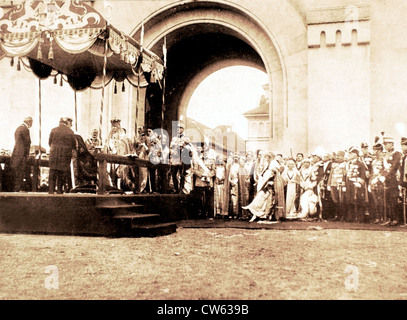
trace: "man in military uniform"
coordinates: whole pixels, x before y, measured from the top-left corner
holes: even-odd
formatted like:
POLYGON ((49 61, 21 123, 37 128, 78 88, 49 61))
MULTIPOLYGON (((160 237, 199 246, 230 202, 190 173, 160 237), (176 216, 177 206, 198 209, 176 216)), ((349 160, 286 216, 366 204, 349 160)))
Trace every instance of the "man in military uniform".
POLYGON ((386 151, 383 164, 385 171, 384 177, 385 193, 384 191, 385 199, 385 216, 387 216, 386 221, 381 225, 389 225, 393 226, 398 224, 397 213, 397 207, 399 196, 399 192, 398 188, 399 182, 397 176, 399 172, 401 161, 402 156, 401 152, 395 150, 394 145, 394 139, 390 137, 383 138, 384 147, 386 151))
POLYGON ((370 222, 371 218, 370 216, 370 212, 372 209, 373 204, 373 200, 371 195, 372 194, 368 192, 369 180, 372 173, 372 166, 373 156, 370 152, 369 149, 369 145, 366 143, 361 143, 361 155, 360 159, 366 169, 365 186, 364 191, 365 189, 365 198, 366 206, 365 204, 366 209, 365 214, 365 222, 370 222))
POLYGON ((91 137, 88 138, 85 142, 87 148, 89 152, 93 155, 95 155, 98 151, 98 150, 102 145, 101 141, 99 138, 99 133, 98 129, 93 129, 92 132, 91 137))
POLYGON ((370 195, 373 200, 370 207, 371 212, 372 224, 384 223, 384 182, 384 171, 383 162, 384 156, 383 149, 383 145, 377 141, 377 142, 373 147, 374 156, 371 165, 372 170, 370 175, 369 182, 368 190, 370 195))
POLYGON ((322 203, 322 214, 324 219, 334 219, 333 210, 334 210, 331 196, 330 191, 327 190, 328 182, 331 173, 332 167, 332 163, 331 156, 328 152, 323 156, 322 167, 322 179, 318 183, 318 191, 321 203, 322 203))
POLYGON ((363 218, 365 211, 365 188, 366 170, 364 164, 360 161, 359 156, 359 152, 355 147, 350 150, 349 156, 350 158, 348 162, 346 178, 346 202, 347 206, 346 213, 346 221, 360 222, 364 220, 363 218))
POLYGON ((239 184, 238 186, 239 178, 239 166, 240 168, 239 161, 239 155, 236 151, 233 158, 233 162, 230 169, 229 180, 230 192, 231 208, 230 217, 233 218, 238 218, 239 210, 239 184))
POLYGON ((222 156, 223 155, 218 155, 216 159, 215 167, 214 188, 214 197, 216 216, 225 218, 224 217, 228 215, 228 213, 223 211, 224 207, 224 189, 226 178, 226 157, 222 156))
POLYGON ((324 162, 321 155, 314 153, 316 154, 312 154, 312 164, 311 162, 312 169, 316 178, 317 183, 313 189, 313 191, 318 197, 318 207, 317 205, 318 213, 318 220, 322 220, 322 202, 323 194, 322 196, 323 191, 322 189, 324 174, 324 162))
POLYGON ((173 185, 174 188, 173 193, 178 193, 183 189, 179 187, 180 182, 179 177, 181 175, 182 165, 181 153, 184 143, 184 127, 182 123, 178 123, 177 130, 177 135, 172 138, 170 145, 170 160, 172 167, 172 171, 171 173, 173 185))
POLYGON ((182 140, 183 144, 181 148, 181 161, 180 184, 180 189, 179 194, 188 194, 192 191, 193 187, 193 175, 192 160, 196 151, 195 147, 191 143, 190 139, 184 136, 182 140))
POLYGON ((327 185, 327 190, 330 191, 331 197, 334 204, 334 221, 340 220, 344 220, 345 207, 344 206, 344 195, 345 189, 346 170, 345 151, 338 151, 335 159, 332 165, 331 173, 327 185))
POLYGON ((15 143, 11 157, 11 161, 10 166, 12 170, 14 182, 14 191, 17 192, 22 191, 22 186, 24 178, 26 174, 27 161, 28 161, 30 150, 31 141, 29 129, 32 127, 33 121, 32 117, 26 117, 21 125, 16 129, 15 134, 15 143))
POLYGON ((193 166, 194 181, 194 187, 195 191, 199 194, 201 201, 201 207, 199 211, 198 217, 203 218, 214 218, 214 177, 216 173, 215 164, 215 159, 211 158, 206 152, 206 154, 202 153, 197 153, 192 162, 193 166))
MULTIPOLYGON (((162 146, 160 140, 158 139, 158 135, 152 128, 148 128, 147 133, 148 131, 148 140, 149 156, 149 160, 152 164, 156 165, 160 163, 161 159, 160 158, 162 150, 162 146)), ((148 167, 148 182, 147 189, 151 193, 156 193, 157 191, 156 183, 157 177, 157 167, 148 167)))
POLYGON ((403 207, 403 217, 404 223, 403 228, 406 224, 406 218, 405 214, 406 206, 406 198, 407 178, 407 138, 403 137, 401 140, 402 159, 400 170, 400 185, 402 193, 403 207))
POLYGON ((304 157, 303 153, 297 153, 296 158, 295 160, 297 169, 300 170, 302 165, 302 160, 303 162, 304 157))

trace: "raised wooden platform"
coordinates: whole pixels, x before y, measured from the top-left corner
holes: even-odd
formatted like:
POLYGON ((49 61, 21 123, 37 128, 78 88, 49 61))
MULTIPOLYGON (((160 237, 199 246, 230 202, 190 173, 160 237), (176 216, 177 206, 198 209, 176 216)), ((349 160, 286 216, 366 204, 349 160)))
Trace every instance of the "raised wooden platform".
POLYGON ((7 233, 30 233, 76 235, 126 237, 157 236, 176 232, 176 226, 175 221, 189 218, 196 205, 195 198, 189 195, 175 195, 171 194, 119 195, 73 194, 51 195, 43 193, 0 193, 0 232, 7 233))

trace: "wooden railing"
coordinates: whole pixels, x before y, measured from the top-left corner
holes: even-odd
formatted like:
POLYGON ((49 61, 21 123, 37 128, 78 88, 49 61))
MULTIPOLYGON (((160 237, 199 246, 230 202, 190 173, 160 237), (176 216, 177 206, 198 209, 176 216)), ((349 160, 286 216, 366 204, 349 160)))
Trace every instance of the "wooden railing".
MULTIPOLYGON (((121 156, 109 154, 98 153, 94 156, 98 163, 98 183, 97 194, 105 194, 106 192, 107 180, 100 177, 105 177, 108 171, 108 163, 115 164, 127 165, 137 167, 156 168, 159 170, 170 170, 172 165, 166 164, 154 164, 147 160, 140 159, 136 157, 126 156, 121 156)), ((139 190, 139 178, 137 175, 134 182, 137 188, 135 189, 139 190)), ((160 181, 166 185, 167 185, 168 181, 160 181)), ((136 170, 136 175, 140 171, 136 170)))
MULTIPOLYGON (((39 181, 40 171, 40 167, 49 167, 49 160, 47 159, 36 159, 35 157, 31 156, 28 159, 27 165, 32 167, 33 180, 32 181, 32 189, 33 193, 38 191, 39 181)), ((12 157, 4 155, 0 156, 0 164, 2 163, 8 166, 4 169, 6 170, 10 170, 11 172, 10 164, 11 158, 12 157)), ((3 191, 4 187, 0 180, 0 192, 3 191)), ((12 181, 9 182, 12 183, 12 181)))
MULTIPOLYGON (((107 194, 106 187, 108 184, 106 177, 108 172, 108 164, 117 164, 133 166, 138 168, 142 167, 151 168, 156 168, 159 170, 170 170, 172 165, 166 164, 154 164, 147 160, 143 160, 136 157, 126 156, 122 156, 99 153, 94 156, 98 166, 97 171, 98 175, 97 184, 97 194, 107 194)), ((33 177, 32 184, 32 192, 38 192, 40 172, 40 167, 49 167, 49 159, 36 159, 33 157, 29 157, 27 165, 31 167, 31 172, 33 177)), ((9 167, 11 158, 10 156, 0 156, 0 163, 3 163, 8 166, 8 170, 12 169, 9 167)), ((139 190, 139 170, 135 170, 136 175, 134 183, 136 187, 136 190, 139 190)), ((167 185, 169 181, 162 181, 158 182, 167 185)), ((0 192, 4 190, 0 180, 0 192)))

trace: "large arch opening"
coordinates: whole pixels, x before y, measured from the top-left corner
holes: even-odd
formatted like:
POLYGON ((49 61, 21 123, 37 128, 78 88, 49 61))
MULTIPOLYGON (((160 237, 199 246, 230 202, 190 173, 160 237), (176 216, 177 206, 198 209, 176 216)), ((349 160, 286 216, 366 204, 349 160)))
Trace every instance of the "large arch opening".
POLYGON ((223 126, 229 128, 243 139, 247 141, 248 135, 248 119, 244 117, 244 113, 257 108, 261 98, 264 93, 264 86, 269 81, 265 72, 253 67, 239 65, 230 67, 223 68, 214 72, 199 83, 189 100, 186 111, 187 127, 189 119, 196 121, 208 128, 213 129, 223 126))
MULTIPOLYGON (((135 28, 132 34, 136 39, 140 37, 142 23, 145 31, 144 40, 146 47, 156 53, 161 53, 165 40, 167 49, 167 65, 165 99, 165 109, 163 113, 156 107, 156 113, 165 116, 162 125, 171 135, 173 131, 173 122, 179 120, 181 116, 185 117, 190 98, 199 84, 212 73, 225 67, 238 66, 250 66, 262 71, 268 75, 269 114, 271 123, 269 135, 270 145, 274 140, 282 143, 286 116, 286 96, 287 92, 284 61, 278 47, 271 33, 250 13, 236 6, 219 2, 192 2, 179 6, 174 5, 163 8, 154 13, 135 28)), ((161 117, 157 116, 148 124, 155 126, 161 117)))

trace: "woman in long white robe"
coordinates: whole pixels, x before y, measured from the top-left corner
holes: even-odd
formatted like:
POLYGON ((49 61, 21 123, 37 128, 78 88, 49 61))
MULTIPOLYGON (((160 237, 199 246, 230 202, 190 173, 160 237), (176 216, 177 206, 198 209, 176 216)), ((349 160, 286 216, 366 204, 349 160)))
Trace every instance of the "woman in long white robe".
POLYGON ((297 217, 301 219, 305 219, 316 213, 317 197, 313 190, 317 184, 316 176, 312 168, 308 159, 303 161, 303 165, 300 171, 301 180, 300 182, 302 193, 300 199, 300 203, 301 211, 299 212, 297 217))
POLYGON ((253 222, 258 218, 262 219, 266 219, 271 217, 271 209, 275 203, 274 190, 274 177, 278 172, 276 168, 270 167, 263 174, 262 184, 259 186, 259 190, 256 195, 252 202, 247 206, 242 208, 249 211, 253 215, 249 222, 253 222))
POLYGON ((288 217, 296 215, 297 209, 295 205, 295 201, 297 196, 297 187, 300 183, 300 174, 296 168, 294 160, 290 159, 287 163, 287 167, 285 171, 284 171, 282 175, 284 182, 286 186, 286 213, 288 217))

